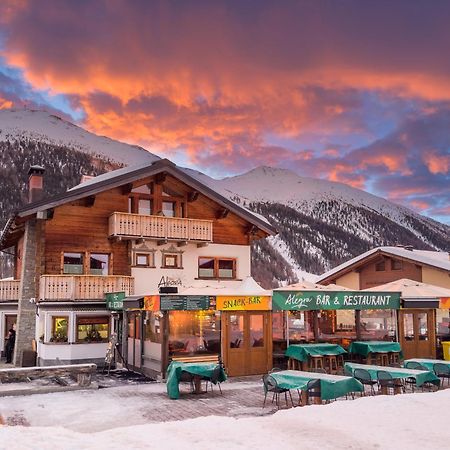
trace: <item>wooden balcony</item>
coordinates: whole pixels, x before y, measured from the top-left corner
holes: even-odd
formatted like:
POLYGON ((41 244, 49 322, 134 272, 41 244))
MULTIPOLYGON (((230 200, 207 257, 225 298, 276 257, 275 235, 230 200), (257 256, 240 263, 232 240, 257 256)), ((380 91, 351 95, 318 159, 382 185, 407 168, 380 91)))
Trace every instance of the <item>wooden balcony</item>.
POLYGON ((20 280, 0 280, 0 302, 18 301, 19 295, 19 288, 20 280))
POLYGON ((85 275, 43 275, 40 279, 40 300, 61 301, 74 301, 93 300, 104 301, 106 293, 123 291, 128 295, 134 295, 134 278, 129 276, 107 276, 85 275))
POLYGON ((115 237, 136 238, 144 238, 160 240, 207 242, 212 242, 213 238, 213 220, 206 220, 182 218, 175 218, 159 216, 150 216, 135 214, 114 212, 109 218, 109 236, 115 237))

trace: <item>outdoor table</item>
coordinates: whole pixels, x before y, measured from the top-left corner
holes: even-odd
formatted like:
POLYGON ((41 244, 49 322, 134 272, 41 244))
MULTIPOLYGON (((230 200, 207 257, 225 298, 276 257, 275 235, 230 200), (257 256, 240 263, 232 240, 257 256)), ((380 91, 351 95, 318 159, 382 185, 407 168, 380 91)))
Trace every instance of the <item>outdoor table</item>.
POLYGON ((440 380, 435 374, 430 371, 416 370, 411 369, 381 366, 361 364, 347 362, 344 366, 345 372, 353 375, 355 369, 363 369, 369 372, 371 379, 377 381, 377 371, 383 371, 389 373, 393 379, 399 379, 414 378, 416 381, 416 385, 419 387, 426 382, 430 382, 438 386, 440 385, 440 380))
POLYGON ((414 359, 409 359, 404 361, 404 365, 409 362, 416 362, 420 364, 429 370, 434 373, 434 364, 438 364, 437 363, 446 365, 450 367, 450 361, 434 359, 430 359, 412 358, 414 359))
POLYGON ((321 400, 331 400, 348 394, 352 392, 362 392, 364 388, 362 384, 359 381, 352 377, 301 371, 291 370, 286 370, 284 371, 274 372, 270 374, 276 381, 279 387, 286 389, 297 389, 306 392, 308 381, 320 379, 321 395, 321 400))
MULTIPOLYGON (((167 370, 167 375, 166 386, 168 395, 170 399, 179 399, 179 384, 182 372, 185 371, 195 376, 198 381, 200 381, 202 377, 210 378, 214 370, 219 365, 216 363, 205 363, 199 362, 187 363, 175 361, 172 361, 167 370)), ((227 377, 222 367, 219 379, 219 382, 224 382, 227 377)), ((199 383, 197 383, 196 388, 197 394, 199 389, 199 383)))
MULTIPOLYGON (((293 344, 288 347, 285 353, 286 356, 301 362, 302 363, 307 363, 310 357, 322 357, 331 355, 336 356, 341 355, 347 353, 341 346, 336 344, 322 343, 316 343, 314 344, 293 344)), ((307 364, 302 364, 302 368, 308 368, 307 364)))
POLYGON ((367 357, 370 353, 374 353, 401 352, 401 348, 399 342, 381 341, 355 341, 350 344, 349 349, 348 348, 349 353, 358 354, 362 356, 367 357))

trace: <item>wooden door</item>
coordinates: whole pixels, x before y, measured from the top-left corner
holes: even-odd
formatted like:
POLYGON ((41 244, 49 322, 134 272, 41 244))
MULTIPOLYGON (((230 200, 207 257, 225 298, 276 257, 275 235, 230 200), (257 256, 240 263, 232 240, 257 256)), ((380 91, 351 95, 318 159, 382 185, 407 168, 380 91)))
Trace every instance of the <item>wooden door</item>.
POLYGON ((225 365, 230 376, 238 376, 262 374, 270 370, 272 361, 271 313, 262 311, 234 311, 232 312, 223 312, 223 317, 224 329, 222 346, 225 365))
POLYGON ((399 336, 404 358, 406 359, 415 358, 436 358, 435 311, 432 309, 405 309, 399 311, 399 336))

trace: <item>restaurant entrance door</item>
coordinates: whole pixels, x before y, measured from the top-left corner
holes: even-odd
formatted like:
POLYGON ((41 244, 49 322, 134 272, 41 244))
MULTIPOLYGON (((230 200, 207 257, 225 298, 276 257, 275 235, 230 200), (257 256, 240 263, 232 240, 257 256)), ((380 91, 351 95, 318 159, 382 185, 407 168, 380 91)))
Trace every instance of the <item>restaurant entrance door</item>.
POLYGON ((399 334, 400 342, 403 353, 404 359, 417 358, 436 358, 435 313, 434 309, 404 309, 399 311, 399 334))
POLYGON ((231 311, 222 313, 223 333, 223 338, 222 343, 224 364, 230 376, 241 376, 267 373, 271 368, 272 362, 272 347, 271 312, 267 311, 231 311))

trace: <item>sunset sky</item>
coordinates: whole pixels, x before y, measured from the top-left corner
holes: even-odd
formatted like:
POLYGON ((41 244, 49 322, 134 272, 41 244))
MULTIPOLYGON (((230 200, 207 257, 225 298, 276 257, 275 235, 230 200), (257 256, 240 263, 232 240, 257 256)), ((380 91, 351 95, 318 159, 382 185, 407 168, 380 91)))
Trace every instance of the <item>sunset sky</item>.
POLYGON ((57 1, 1 0, 0 5, 0 108, 28 107, 51 110, 93 132, 140 145, 175 162, 197 168, 215 176, 233 175, 263 164, 289 168, 303 175, 344 182, 407 206, 449 224, 450 220, 450 1, 383 0, 237 1, 139 1, 135 0, 57 1))

